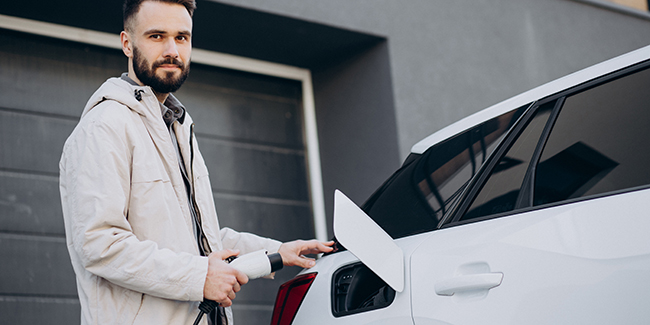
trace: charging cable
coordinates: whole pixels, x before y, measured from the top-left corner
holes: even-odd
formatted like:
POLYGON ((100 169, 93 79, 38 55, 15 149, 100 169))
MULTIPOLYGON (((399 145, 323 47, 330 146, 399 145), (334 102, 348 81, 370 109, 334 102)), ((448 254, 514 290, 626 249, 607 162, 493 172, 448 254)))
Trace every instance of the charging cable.
MULTIPOLYGON (((250 280, 266 276, 283 268, 282 256, 278 253, 267 255, 265 250, 259 250, 239 257, 235 256, 228 257, 224 261, 234 268, 246 274, 250 280)), ((204 301, 200 303, 199 308, 200 311, 193 325, 198 325, 204 314, 208 314, 219 305, 215 301, 204 299, 204 301)))

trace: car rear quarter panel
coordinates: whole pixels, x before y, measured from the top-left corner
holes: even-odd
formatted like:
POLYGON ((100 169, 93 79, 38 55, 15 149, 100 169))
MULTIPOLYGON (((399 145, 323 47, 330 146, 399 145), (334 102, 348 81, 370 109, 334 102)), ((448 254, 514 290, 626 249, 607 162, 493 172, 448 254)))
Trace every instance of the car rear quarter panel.
MULTIPOLYGON (((410 269, 408 259, 411 254, 431 233, 426 233, 395 240, 396 244, 403 250, 405 258, 405 289, 401 292, 397 292, 393 303, 385 308, 334 318, 332 312, 332 277, 334 272, 342 267, 359 261, 351 252, 345 251, 333 254, 320 258, 312 269, 304 270, 300 273, 318 272, 316 279, 310 288, 294 320, 293 325, 319 325, 324 324, 349 325, 380 325, 397 324, 404 325, 413 324, 411 309, 410 269)), ((376 254, 382 254, 379 250, 376 254)))

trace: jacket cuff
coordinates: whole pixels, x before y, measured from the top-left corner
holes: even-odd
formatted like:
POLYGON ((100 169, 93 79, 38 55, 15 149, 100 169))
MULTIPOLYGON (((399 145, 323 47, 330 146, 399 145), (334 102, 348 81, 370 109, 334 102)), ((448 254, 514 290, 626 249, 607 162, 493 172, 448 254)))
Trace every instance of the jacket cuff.
POLYGON ((189 301, 203 301, 204 297, 204 289, 208 268, 208 257, 201 256, 197 256, 194 261, 197 270, 196 275, 196 280, 189 289, 189 301))

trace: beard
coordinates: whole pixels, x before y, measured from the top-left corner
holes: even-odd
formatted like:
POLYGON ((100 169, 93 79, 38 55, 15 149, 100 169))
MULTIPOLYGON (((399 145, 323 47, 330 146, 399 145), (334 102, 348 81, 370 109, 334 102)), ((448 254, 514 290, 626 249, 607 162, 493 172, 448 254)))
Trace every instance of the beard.
POLYGON ((189 65, 187 66, 180 60, 173 58, 167 58, 156 61, 152 64, 142 55, 138 48, 134 46, 133 51, 133 67, 136 77, 145 85, 149 86, 157 93, 169 93, 177 91, 182 85, 186 79, 189 73, 189 65), (179 67, 181 72, 179 76, 175 76, 175 72, 170 71, 163 73, 166 75, 161 78, 156 73, 156 69, 165 64, 173 64, 179 67))

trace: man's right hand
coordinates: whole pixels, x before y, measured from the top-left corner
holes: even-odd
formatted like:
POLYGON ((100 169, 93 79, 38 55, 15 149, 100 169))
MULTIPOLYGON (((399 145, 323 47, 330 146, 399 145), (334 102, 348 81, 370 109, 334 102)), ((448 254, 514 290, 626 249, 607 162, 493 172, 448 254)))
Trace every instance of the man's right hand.
POLYGON ((241 289, 241 285, 246 284, 249 279, 244 273, 228 265, 224 260, 229 257, 238 255, 240 251, 236 250, 224 249, 224 250, 211 253, 208 257, 209 259, 208 270, 204 287, 204 298, 215 301, 225 307, 231 306, 237 292, 241 289))

